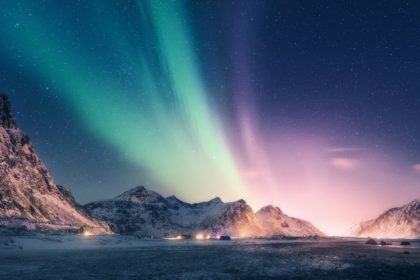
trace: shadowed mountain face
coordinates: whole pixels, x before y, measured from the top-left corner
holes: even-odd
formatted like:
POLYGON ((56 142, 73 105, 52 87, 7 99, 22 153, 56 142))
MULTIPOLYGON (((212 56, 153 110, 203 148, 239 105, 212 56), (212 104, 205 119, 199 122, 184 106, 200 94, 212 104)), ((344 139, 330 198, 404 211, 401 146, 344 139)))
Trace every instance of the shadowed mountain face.
POLYGON ((100 231, 106 231, 106 225, 91 218, 76 204, 70 192, 61 187, 57 187, 46 168, 39 159, 28 137, 17 128, 11 113, 10 103, 5 95, 0 94, 0 225, 12 227, 19 227, 24 226, 30 229, 42 229, 51 230, 74 229, 84 226, 88 226, 100 231))
POLYGON ((373 237, 396 238, 420 238, 420 200, 417 199, 401 207, 393 208, 386 211, 375 219, 363 222, 351 230, 350 235, 361 237, 373 237))
POLYGON ((308 222, 289 217, 281 212, 277 207, 275 212, 268 211, 272 206, 265 207, 255 214, 250 206, 243 200, 226 203, 222 202, 220 198, 215 198, 210 201, 192 204, 184 202, 173 196, 166 198, 141 186, 130 190, 112 199, 86 204, 85 209, 94 217, 108 222, 115 231, 124 234, 132 234, 142 237, 164 237, 175 236, 182 233, 189 234, 199 233, 217 235, 227 234, 234 236, 264 236, 279 235, 294 236, 325 235, 308 222))

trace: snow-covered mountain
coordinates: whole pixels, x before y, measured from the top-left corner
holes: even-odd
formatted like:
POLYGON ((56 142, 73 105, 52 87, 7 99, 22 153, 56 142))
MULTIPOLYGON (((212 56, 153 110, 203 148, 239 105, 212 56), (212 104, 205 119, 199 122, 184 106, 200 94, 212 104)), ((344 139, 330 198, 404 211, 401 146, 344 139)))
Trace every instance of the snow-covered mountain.
POLYGON ((317 235, 320 236, 324 236, 324 234, 309 222, 307 221, 291 217, 283 213, 280 208, 270 205, 262 208, 256 213, 256 217, 259 225, 264 231, 266 235, 273 235, 296 236, 313 236, 317 235))
POLYGON ((182 234, 226 234, 234 236, 258 236, 281 235, 306 236, 323 234, 308 222, 289 217, 276 208, 269 206, 263 208, 255 214, 249 205, 243 200, 225 203, 219 198, 215 198, 210 201, 192 204, 184 202, 173 196, 166 198, 157 193, 138 186, 112 199, 90 203, 82 207, 76 203, 70 192, 61 186, 57 186, 36 153, 28 137, 18 129, 12 116, 9 101, 5 95, 0 94, 0 226, 13 227, 25 227, 32 230, 57 230, 78 229, 82 227, 89 227, 90 231, 103 232, 110 231, 109 227, 117 233, 132 234, 141 237, 157 237, 172 236, 182 234))
POLYGON ((373 237, 396 238, 420 238, 420 199, 417 199, 401 207, 392 208, 386 211, 375 219, 363 222, 350 230, 350 235, 361 237, 373 237))
POLYGON ((90 203, 84 206, 87 212, 96 218, 107 222, 115 233, 134 234, 140 237, 158 237, 177 232, 178 226, 171 221, 167 202, 162 196, 152 191, 147 190, 144 188, 138 187, 124 193, 112 199, 90 203))
POLYGON ((114 231, 125 234, 132 234, 142 237, 167 237, 182 234, 195 234, 199 233, 212 235, 227 234, 234 236, 252 236, 291 235, 295 236, 324 235, 309 223, 295 218, 291 218, 286 215, 272 217, 264 208, 255 215, 251 207, 243 200, 225 203, 219 198, 215 198, 210 201, 192 204, 184 202, 173 196, 165 198, 157 193, 140 186, 130 190, 112 199, 86 204, 85 208, 93 217, 108 222, 114 231))
POLYGON ((56 185, 46 168, 37 155, 27 135, 23 134, 17 127, 11 113, 10 103, 5 95, 0 94, 0 226, 15 227, 25 227, 29 229, 40 229, 53 230, 76 229, 84 226, 100 232, 109 230, 107 225, 88 216, 75 202, 69 191, 56 185))

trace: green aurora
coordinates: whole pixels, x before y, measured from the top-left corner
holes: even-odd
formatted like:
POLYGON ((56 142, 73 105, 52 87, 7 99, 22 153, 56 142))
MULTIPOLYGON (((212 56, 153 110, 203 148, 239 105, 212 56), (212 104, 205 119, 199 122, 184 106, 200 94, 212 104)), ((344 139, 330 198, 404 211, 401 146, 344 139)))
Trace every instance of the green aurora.
POLYGON ((174 188, 187 191, 192 197, 199 192, 203 182, 211 182, 212 188, 234 192, 242 187, 240 175, 226 138, 224 128, 218 116, 217 110, 208 102, 205 89, 194 52, 194 45, 182 4, 171 0, 163 5, 158 1, 137 1, 137 11, 140 16, 137 27, 141 34, 146 34, 153 40, 143 40, 135 51, 135 55, 126 56, 131 51, 127 37, 114 25, 103 23, 110 40, 109 44, 117 51, 116 57, 124 61, 129 60, 135 74, 131 76, 129 93, 133 96, 129 103, 117 97, 124 91, 118 82, 99 70, 101 66, 93 61, 86 60, 87 56, 62 44, 69 38, 65 38, 45 22, 34 16, 21 16, 27 12, 23 8, 20 14, 14 14, 14 19, 1 23, 9 26, 13 22, 19 22, 19 26, 10 26, 10 32, 2 35, 19 47, 26 55, 26 63, 31 66, 33 73, 46 82, 57 86, 56 93, 69 104, 95 136, 103 139, 140 167, 148 172, 152 178, 167 188, 174 188), (90 71, 93 66, 98 71, 90 71))

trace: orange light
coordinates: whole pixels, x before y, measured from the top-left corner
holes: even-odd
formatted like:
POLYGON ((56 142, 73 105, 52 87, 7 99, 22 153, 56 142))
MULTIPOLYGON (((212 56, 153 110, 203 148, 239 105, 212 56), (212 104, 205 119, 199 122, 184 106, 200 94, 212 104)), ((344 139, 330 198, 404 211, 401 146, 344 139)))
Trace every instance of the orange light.
POLYGON ((94 235, 89 231, 84 231, 83 234, 85 236, 89 236, 94 235))

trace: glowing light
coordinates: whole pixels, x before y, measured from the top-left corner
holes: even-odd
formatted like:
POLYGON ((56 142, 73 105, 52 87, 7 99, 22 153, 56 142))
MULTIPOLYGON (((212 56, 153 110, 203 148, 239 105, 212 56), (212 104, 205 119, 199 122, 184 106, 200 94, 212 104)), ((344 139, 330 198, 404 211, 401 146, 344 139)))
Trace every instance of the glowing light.
POLYGON ((176 237, 168 237, 162 239, 166 240, 178 240, 178 236, 176 237))
POLYGON ((199 240, 203 240, 204 239, 204 235, 202 234, 198 234, 197 236, 196 234, 196 239, 199 240))

